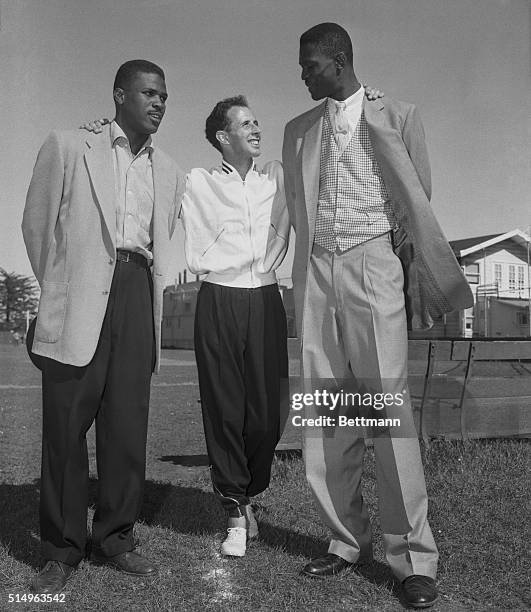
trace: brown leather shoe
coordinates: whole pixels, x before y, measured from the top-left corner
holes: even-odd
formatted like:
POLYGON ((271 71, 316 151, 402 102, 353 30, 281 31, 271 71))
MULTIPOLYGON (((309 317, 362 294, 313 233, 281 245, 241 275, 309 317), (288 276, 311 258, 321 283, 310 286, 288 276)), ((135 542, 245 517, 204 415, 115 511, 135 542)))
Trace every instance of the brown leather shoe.
POLYGON ((436 602, 438 595, 435 584, 435 580, 429 577, 421 575, 411 575, 402 582, 402 595, 405 603, 411 607, 416 608, 426 608, 431 606, 436 602))
POLYGON ((56 560, 48 560, 43 568, 33 579, 31 583, 31 588, 32 592, 42 594, 56 594, 62 591, 71 575, 75 570, 77 566, 72 566, 56 560))
POLYGON ((332 553, 327 553, 327 554, 308 563, 301 571, 302 574, 313 577, 324 577, 338 574, 355 565, 332 553))
POLYGON ((111 556, 106 556, 97 552, 92 551, 90 559, 94 564, 108 566, 130 575, 141 576, 152 576, 158 573, 158 568, 144 557, 135 551, 130 551, 111 556))

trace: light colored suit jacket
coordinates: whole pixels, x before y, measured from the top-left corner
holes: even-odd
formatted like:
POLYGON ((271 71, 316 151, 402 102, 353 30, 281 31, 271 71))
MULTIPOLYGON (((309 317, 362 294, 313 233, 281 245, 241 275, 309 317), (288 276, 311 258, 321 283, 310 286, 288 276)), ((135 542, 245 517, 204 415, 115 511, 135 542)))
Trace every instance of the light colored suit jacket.
MULTIPOLYGON (((409 328, 429 328, 443 313, 468 307, 474 303, 469 286, 437 221, 429 203, 431 192, 431 175, 423 128, 415 106, 386 97, 375 101, 363 100, 363 108, 375 156, 380 166, 386 187, 390 194, 399 228, 394 234, 395 251, 402 261, 405 281, 406 310, 409 328)), ((296 235, 293 278, 296 319, 299 338, 303 335, 303 311, 305 302, 312 298, 306 295, 306 278, 314 237, 319 188, 321 140, 325 102, 288 122, 285 129, 283 148, 283 162, 287 204, 296 235)))
MULTIPOLYGON (((83 131, 56 131, 51 133, 40 149, 26 199, 22 228, 28 254, 35 275, 41 287, 41 294, 34 340, 32 349, 34 353, 76 366, 83 366, 89 363, 95 352, 103 322, 116 261, 116 209, 110 129, 107 125, 101 134, 88 134, 83 131)), ((153 231, 153 265, 151 269, 154 283, 153 307, 157 353, 156 371, 160 362, 160 331, 162 315, 162 297, 169 258, 169 242, 175 227, 177 215, 176 205, 184 188, 184 176, 173 160, 155 146, 152 156, 154 190, 153 231)))

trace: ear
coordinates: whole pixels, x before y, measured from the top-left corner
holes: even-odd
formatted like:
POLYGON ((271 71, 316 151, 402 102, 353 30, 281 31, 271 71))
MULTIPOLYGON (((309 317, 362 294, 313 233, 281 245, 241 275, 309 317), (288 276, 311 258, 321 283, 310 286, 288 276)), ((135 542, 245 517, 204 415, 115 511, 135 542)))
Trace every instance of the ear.
POLYGON ((345 53, 341 51, 341 52, 337 53, 334 58, 334 62, 336 66, 336 70, 338 71, 343 70, 345 66, 347 61, 345 53))
POLYGON ((124 100, 124 91, 122 88, 118 87, 114 89, 113 93, 113 97, 116 104, 121 105, 123 104, 124 100))
POLYGON ((227 145, 229 144, 229 140, 226 132, 222 130, 218 130, 215 135, 217 140, 222 144, 227 145))

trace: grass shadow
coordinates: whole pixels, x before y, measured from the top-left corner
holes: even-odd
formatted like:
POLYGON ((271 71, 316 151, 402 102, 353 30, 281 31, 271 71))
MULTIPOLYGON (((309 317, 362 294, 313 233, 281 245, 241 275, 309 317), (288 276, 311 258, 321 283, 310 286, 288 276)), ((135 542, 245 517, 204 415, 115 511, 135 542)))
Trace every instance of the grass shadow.
POLYGON ((38 569, 40 561, 39 520, 38 516, 39 500, 39 479, 35 479, 32 483, 27 483, 18 485, 2 483, 0 485, 0 536, 0 542, 6 549, 9 555, 20 561, 38 569))
MULTIPOLYGON (((258 513, 258 519, 261 541, 272 547, 280 547, 289 554, 295 556, 303 556, 310 560, 323 556, 327 553, 328 542, 322 538, 300 533, 261 520, 258 513)), ((354 566, 353 571, 376 585, 384 585, 392 589, 395 594, 400 594, 400 584, 394 577, 388 565, 372 558, 354 566)), ((309 576, 310 581, 315 580, 309 576)))
MULTIPOLYGON (((158 461, 169 463, 180 466, 187 467, 203 467, 211 465, 207 454, 187 454, 185 455, 165 455, 158 457, 158 461)), ((282 460, 298 459, 302 458, 302 450, 298 448, 290 448, 288 449, 277 449, 275 452, 275 458, 282 460)))
MULTIPOLYGON (((204 491, 198 488, 146 481, 143 501, 139 520, 150 526, 158 526, 171 529, 179 533, 192 534, 215 533, 225 527, 224 514, 213 494, 204 491)), ((40 479, 35 479, 32 483, 18 484, 0 484, 0 544, 4 546, 9 556, 36 569, 40 567, 39 510, 39 499, 40 479)), ((89 506, 95 506, 97 499, 97 479, 92 477, 89 481, 89 506)))
POLYGON ((181 533, 194 535, 207 534, 213 534, 225 528, 225 514, 213 493, 205 491, 197 487, 147 481, 145 487, 144 498, 139 519, 149 525, 155 525, 181 533))
POLYGON ((202 467, 210 465, 208 455, 202 454, 198 454, 196 455, 168 455, 159 457, 158 460, 162 462, 168 462, 176 465, 188 467, 202 467))

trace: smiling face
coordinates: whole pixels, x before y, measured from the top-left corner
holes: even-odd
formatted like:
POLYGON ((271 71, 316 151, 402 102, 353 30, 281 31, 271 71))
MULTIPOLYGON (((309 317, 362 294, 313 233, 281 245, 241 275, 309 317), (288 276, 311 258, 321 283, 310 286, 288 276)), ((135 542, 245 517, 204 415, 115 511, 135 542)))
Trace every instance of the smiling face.
POLYGON ((221 145, 230 147, 231 154, 236 158, 243 160, 250 157, 254 158, 260 155, 261 130, 253 113, 248 107, 234 106, 227 111, 226 115, 229 122, 228 128, 219 134, 224 138, 219 141, 223 144, 221 145))
POLYGON ((338 68, 335 58, 328 56, 322 53, 317 45, 311 44, 304 44, 300 46, 299 63, 302 69, 301 76, 307 86, 313 100, 318 100, 328 97, 333 97, 337 94, 341 87, 341 82, 339 78, 340 71, 338 68))
POLYGON ((124 88, 117 87, 114 91, 114 97, 117 107, 117 121, 127 135, 146 136, 157 131, 165 112, 166 107, 167 93, 164 79, 159 74, 138 72, 124 88))

